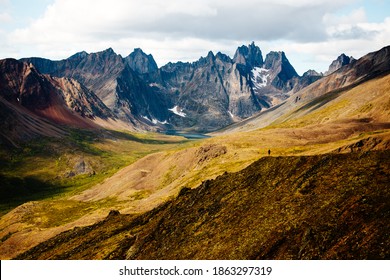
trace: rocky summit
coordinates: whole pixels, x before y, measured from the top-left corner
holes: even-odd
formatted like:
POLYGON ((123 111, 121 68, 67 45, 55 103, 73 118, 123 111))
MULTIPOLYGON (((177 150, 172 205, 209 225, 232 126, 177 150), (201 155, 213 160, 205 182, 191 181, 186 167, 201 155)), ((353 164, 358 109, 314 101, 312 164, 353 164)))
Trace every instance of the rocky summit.
POLYGON ((340 68, 353 62, 357 60, 352 57, 353 56, 346 56, 343 52, 338 58, 333 61, 329 67, 328 71, 325 72, 325 75, 328 75, 334 72, 340 68))

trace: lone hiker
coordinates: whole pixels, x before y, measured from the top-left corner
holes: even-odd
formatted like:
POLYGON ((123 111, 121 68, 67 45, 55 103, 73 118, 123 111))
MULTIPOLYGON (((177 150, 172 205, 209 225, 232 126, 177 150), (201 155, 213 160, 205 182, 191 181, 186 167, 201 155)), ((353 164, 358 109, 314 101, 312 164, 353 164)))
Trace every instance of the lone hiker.
POLYGON ((271 152, 270 148, 268 151, 268 156, 270 156, 271 152))

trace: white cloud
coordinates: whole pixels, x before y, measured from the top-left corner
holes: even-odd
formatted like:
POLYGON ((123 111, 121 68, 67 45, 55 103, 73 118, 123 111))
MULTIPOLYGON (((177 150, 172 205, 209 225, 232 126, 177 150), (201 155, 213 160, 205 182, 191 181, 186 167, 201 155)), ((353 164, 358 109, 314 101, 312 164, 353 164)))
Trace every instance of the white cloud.
POLYGON ((1 13, 0 14, 0 23, 4 23, 9 22, 12 20, 12 16, 9 14, 5 12, 1 13))
POLYGON ((60 59, 82 50, 93 52, 113 47, 115 51, 126 56, 136 47, 140 47, 146 52, 152 54, 160 66, 170 61, 192 61, 206 55, 209 50, 220 51, 232 56, 237 46, 254 41, 260 45, 264 55, 271 50, 284 50, 294 66, 300 73, 309 68, 324 71, 326 66, 342 52, 355 56, 359 56, 383 46, 389 43, 389 24, 388 19, 382 23, 369 23, 364 9, 358 8, 347 14, 336 14, 338 10, 357 0, 239 0, 190 0, 145 0, 141 1, 131 0, 55 0, 46 10, 44 14, 24 28, 15 30, 6 37, 6 45, 13 46, 18 57, 27 56, 42 56, 54 59, 60 59))
POLYGON ((324 15, 323 20, 324 24, 327 26, 331 26, 343 24, 353 24, 367 21, 366 13, 363 7, 360 7, 360 8, 353 10, 348 14, 337 15, 328 13, 324 15))
MULTIPOLYGON (((359 58, 370 52, 378 50, 385 46, 390 45, 390 17, 385 19, 382 23, 359 23, 355 25, 350 25, 351 29, 355 27, 359 28, 357 32, 359 36, 335 36, 332 33, 332 37, 327 40, 320 42, 310 42, 306 43, 294 42, 281 42, 279 45, 279 49, 284 50, 287 54, 289 58, 298 58, 291 63, 296 68, 297 72, 301 74, 309 68, 308 65, 318 71, 326 71, 331 61, 337 58, 336 57, 342 53, 357 58, 359 58)), ((335 29, 340 30, 341 26, 336 26, 335 29)), ((346 25, 340 25, 344 28, 346 25)))
POLYGON ((145 0, 141 1, 113 0, 56 0, 52 5, 48 6, 44 15, 40 18, 32 22, 30 26, 17 30, 10 35, 10 39, 13 43, 22 44, 31 44, 43 50, 47 44, 53 44, 57 47, 62 44, 94 45, 98 42, 105 41, 117 41, 124 38, 159 39, 173 38, 177 39, 188 38, 196 38, 208 40, 231 40, 248 41, 261 39, 270 40, 286 37, 296 40, 310 41, 313 37, 318 40, 326 35, 318 19, 327 11, 337 3, 350 0, 328 1, 319 1, 297 0, 293 2, 282 0, 243 0, 239 1, 203 0, 192 1, 178 0, 145 0))
POLYGON ((0 23, 7 23, 11 21, 12 19, 12 17, 8 10, 9 4, 9 0, 0 0, 0 23))
POLYGON ((354 39, 365 38, 370 39, 379 32, 375 28, 374 30, 365 28, 365 24, 367 23, 367 19, 365 10, 361 6, 361 8, 351 11, 351 13, 346 15, 338 15, 326 14, 323 19, 324 25, 327 26, 326 30, 330 38, 342 39, 354 39))

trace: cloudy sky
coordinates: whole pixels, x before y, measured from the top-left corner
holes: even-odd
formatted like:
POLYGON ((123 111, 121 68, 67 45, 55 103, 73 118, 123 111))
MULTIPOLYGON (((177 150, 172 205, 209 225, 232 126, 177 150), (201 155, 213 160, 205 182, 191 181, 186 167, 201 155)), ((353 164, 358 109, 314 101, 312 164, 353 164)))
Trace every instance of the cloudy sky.
POLYGON ((299 74, 309 69, 325 71, 329 65, 339 54, 344 53, 358 58, 365 54, 390 44, 390 1, 385 0, 221 0, 56 0, 0 0, 0 59, 10 57, 16 58, 38 56, 53 59, 63 59, 79 51, 96 52, 112 47, 116 53, 126 56, 138 47, 153 55, 159 67, 170 61, 193 61, 207 55, 209 50, 216 52, 220 51, 232 57, 237 47, 254 42, 261 48, 264 57, 270 51, 284 51, 299 74))

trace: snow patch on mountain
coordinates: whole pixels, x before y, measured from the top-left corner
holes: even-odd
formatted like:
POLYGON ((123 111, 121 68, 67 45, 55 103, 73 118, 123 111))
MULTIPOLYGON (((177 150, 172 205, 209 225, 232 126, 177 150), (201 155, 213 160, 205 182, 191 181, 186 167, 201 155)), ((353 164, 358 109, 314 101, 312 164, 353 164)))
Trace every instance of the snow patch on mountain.
POLYGON ((160 121, 154 118, 151 119, 146 116, 140 116, 143 118, 151 122, 156 125, 157 124, 170 124, 166 121, 168 120, 160 121))
POLYGON ((172 107, 174 108, 168 109, 168 110, 173 112, 175 114, 182 117, 186 117, 186 113, 183 112, 183 109, 179 108, 179 106, 175 105, 177 106, 172 107))
POLYGON ((252 74, 252 81, 256 89, 257 88, 261 88, 267 86, 269 74, 269 69, 262 68, 258 67, 254 67, 251 72, 252 74))

